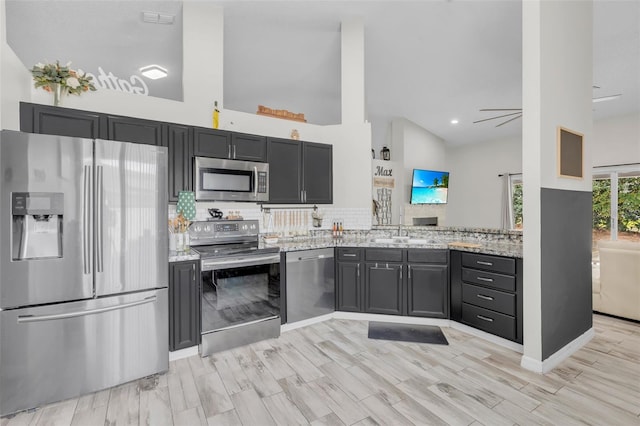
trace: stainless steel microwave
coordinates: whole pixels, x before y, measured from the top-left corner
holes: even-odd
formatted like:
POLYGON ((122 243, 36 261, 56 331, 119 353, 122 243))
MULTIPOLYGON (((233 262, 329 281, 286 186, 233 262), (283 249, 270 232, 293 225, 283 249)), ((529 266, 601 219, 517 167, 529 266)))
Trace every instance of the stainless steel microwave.
POLYGON ((194 180, 196 201, 230 201, 265 202, 269 201, 269 167, 268 163, 201 157, 195 157, 194 180))

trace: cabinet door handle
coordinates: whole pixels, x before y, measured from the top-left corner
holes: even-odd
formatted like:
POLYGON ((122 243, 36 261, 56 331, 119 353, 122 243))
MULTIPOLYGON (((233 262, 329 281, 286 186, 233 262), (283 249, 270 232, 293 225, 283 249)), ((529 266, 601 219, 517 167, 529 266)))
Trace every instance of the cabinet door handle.
POLYGON ((493 266, 493 263, 492 262, 480 261, 476 261, 477 264, 488 266, 493 266))
POLYGON ((233 159, 236 159, 236 147, 234 144, 233 149, 233 159))
POLYGON ((347 253, 342 255, 344 256, 342 257, 356 257, 356 254, 354 253, 347 253))
POLYGON ((357 276, 359 279, 360 275, 360 266, 361 265, 357 264, 357 276))
POLYGON ((492 282, 495 281, 491 278, 482 277, 478 276, 477 279, 477 280, 487 282, 492 282))
POLYGON ((231 156, 231 145, 228 145, 228 157, 229 159, 233 158, 231 156))
POLYGON ((411 266, 409 265, 407 266, 408 274, 408 278, 410 281, 411 277, 411 266))
POLYGON ((479 298, 490 301, 492 301, 495 299, 492 297, 480 294, 475 295, 479 298))
POLYGON ((495 321, 491 318, 486 317, 481 315, 476 315, 478 319, 480 319, 484 321, 491 322, 495 321))

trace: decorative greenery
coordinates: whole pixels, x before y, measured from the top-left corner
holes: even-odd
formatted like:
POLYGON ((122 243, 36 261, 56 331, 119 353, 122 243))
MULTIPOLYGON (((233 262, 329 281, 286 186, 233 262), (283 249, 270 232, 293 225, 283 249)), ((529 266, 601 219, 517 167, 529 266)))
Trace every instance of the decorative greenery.
MULTIPOLYGON (((618 231, 635 232, 640 232, 640 177, 620 177, 618 183, 618 231)), ((610 207, 611 193, 611 186, 610 179, 595 179, 593 182, 593 229, 607 230, 610 229, 611 221, 611 211, 610 207)))
POLYGON ((96 91, 95 85, 91 82, 92 77, 85 74, 80 74, 76 71, 70 68, 70 62, 62 67, 58 61, 54 64, 43 64, 39 63, 35 65, 31 70, 34 81, 35 88, 43 88, 46 92, 51 92, 55 90, 56 85, 59 85, 62 90, 62 94, 66 93, 79 95, 83 92, 90 91, 96 91))

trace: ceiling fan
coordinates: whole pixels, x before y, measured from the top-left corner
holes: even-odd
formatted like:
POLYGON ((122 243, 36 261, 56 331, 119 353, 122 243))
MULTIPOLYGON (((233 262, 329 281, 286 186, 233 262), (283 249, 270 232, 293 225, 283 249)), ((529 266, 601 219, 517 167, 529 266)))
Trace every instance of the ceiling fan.
MULTIPOLYGON (((507 108, 503 109, 495 108, 486 108, 478 110, 481 112, 497 112, 501 113, 505 112, 507 113, 484 119, 478 120, 473 122, 473 124, 504 118, 508 118, 506 120, 496 125, 495 127, 499 127, 522 117, 522 108, 507 108)), ((597 97, 592 98, 593 103, 614 100, 620 98, 623 94, 616 94, 612 95, 597 97)), ((601 87, 593 85, 593 89, 598 89, 601 87)))

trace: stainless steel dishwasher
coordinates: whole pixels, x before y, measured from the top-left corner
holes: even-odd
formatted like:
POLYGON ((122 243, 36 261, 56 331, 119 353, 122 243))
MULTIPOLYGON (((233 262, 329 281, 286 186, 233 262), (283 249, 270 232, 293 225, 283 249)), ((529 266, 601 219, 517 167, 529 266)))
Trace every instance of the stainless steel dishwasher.
POLYGON ((334 248, 329 248, 290 252, 286 253, 286 300, 287 322, 291 323, 331 313, 335 310, 334 248))

